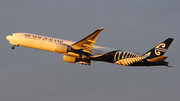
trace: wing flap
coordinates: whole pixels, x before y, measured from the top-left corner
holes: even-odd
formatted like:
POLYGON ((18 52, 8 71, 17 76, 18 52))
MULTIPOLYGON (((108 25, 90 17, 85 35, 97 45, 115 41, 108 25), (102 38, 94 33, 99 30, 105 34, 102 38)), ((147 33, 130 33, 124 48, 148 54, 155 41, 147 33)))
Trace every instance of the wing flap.
POLYGON ((169 57, 167 56, 158 56, 160 57, 150 58, 152 59, 146 59, 150 62, 162 62, 167 58, 169 57))

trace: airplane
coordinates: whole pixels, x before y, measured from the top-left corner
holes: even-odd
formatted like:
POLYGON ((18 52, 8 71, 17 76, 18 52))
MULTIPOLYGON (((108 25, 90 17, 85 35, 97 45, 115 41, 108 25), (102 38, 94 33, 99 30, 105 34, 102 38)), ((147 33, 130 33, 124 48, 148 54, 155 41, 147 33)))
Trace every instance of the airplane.
POLYGON ((13 34, 7 36, 6 39, 10 42, 8 43, 14 45, 10 48, 15 49, 15 47, 20 46, 37 49, 47 51, 64 54, 63 59, 64 61, 70 63, 74 63, 79 62, 84 65, 91 65, 91 61, 101 61, 120 65, 127 66, 168 66, 168 62, 164 61, 169 56, 164 56, 164 54, 174 39, 172 38, 168 38, 150 50, 146 52, 143 54, 141 54, 115 49, 104 47, 94 45, 98 36, 105 28, 100 28, 96 30, 96 31, 84 38, 79 41, 75 42, 62 39, 55 38, 44 36, 27 33, 11 33, 13 34))

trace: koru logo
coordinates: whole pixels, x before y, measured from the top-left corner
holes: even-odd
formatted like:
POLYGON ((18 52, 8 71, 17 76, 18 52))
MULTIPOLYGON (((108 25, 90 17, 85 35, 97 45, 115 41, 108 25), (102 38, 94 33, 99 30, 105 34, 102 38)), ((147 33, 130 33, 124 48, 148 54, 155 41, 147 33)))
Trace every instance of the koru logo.
POLYGON ((165 43, 161 43, 155 47, 155 53, 156 55, 160 55, 162 53, 160 52, 165 52, 166 51, 165 46, 166 48, 166 44, 165 43))

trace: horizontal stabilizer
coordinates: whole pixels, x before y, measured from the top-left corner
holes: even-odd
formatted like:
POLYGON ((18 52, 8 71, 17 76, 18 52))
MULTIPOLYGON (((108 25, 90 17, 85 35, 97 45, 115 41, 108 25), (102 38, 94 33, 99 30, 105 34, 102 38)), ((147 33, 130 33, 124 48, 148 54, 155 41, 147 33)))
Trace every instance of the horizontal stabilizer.
POLYGON ((167 56, 158 56, 160 57, 150 58, 152 59, 146 59, 150 62, 162 62, 167 58, 169 57, 167 56))

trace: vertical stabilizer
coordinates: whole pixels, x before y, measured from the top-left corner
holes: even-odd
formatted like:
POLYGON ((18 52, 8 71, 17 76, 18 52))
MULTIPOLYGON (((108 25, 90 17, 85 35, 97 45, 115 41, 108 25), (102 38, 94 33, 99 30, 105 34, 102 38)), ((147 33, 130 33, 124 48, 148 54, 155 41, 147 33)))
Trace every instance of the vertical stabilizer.
POLYGON ((173 38, 169 38, 167 39, 156 46, 144 54, 145 55, 149 57, 150 58, 156 57, 164 55, 164 54, 174 39, 173 38))

